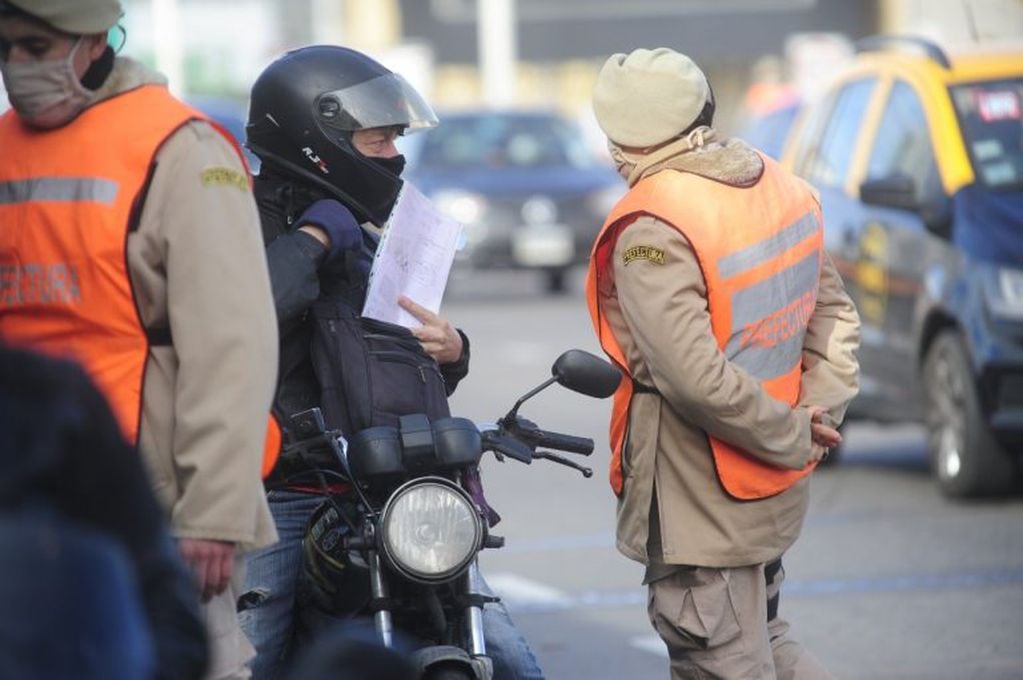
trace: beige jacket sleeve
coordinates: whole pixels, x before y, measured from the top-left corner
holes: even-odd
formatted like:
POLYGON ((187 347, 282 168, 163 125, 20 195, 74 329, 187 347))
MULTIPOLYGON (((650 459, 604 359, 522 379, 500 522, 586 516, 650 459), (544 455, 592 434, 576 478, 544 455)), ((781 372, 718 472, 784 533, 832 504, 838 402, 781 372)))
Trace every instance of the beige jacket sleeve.
POLYGON ((191 122, 172 136, 160 152, 140 224, 136 279, 142 283, 138 301, 144 321, 149 328, 170 327, 177 373, 168 382, 167 417, 173 420, 155 427, 169 430, 166 443, 171 451, 160 453, 178 489, 170 506, 172 528, 176 536, 229 541, 251 545, 265 532, 266 510, 260 472, 267 420, 275 385, 278 359, 276 322, 256 207, 240 159, 226 140, 206 123, 191 122))
POLYGON ((728 442, 773 465, 803 469, 811 453, 809 417, 805 409, 794 409, 770 396, 754 378, 729 362, 719 348, 712 332, 705 283, 695 254, 687 240, 675 228, 645 215, 626 228, 617 241, 614 256, 614 277, 621 309, 639 351, 648 366, 654 386, 680 416, 711 435, 728 442), (649 259, 634 259, 626 265, 622 252, 636 246, 645 246, 664 251, 663 264, 649 259))
POLYGON ((848 404, 857 393, 859 368, 855 353, 859 346, 859 316, 830 257, 825 254, 817 301, 814 313, 809 322, 803 350, 803 373, 801 379, 800 406, 820 405, 829 409, 826 417, 834 427, 842 422, 848 404))

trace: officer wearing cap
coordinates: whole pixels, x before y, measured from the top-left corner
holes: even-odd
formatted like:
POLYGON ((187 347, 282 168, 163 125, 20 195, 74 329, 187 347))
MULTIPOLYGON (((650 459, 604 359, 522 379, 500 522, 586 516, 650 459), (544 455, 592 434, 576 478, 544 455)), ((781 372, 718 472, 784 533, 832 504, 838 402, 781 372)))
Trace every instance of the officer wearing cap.
MULTIPOLYGON (((274 542, 276 535, 261 486, 262 451, 276 375, 275 315, 262 250, 258 217, 244 161, 232 141, 202 115, 169 95, 164 78, 130 59, 115 56, 105 37, 123 13, 119 0, 0 0, 0 68, 12 108, 0 121, 0 341, 78 360, 109 401, 126 438, 137 447, 168 517, 180 553, 193 570, 212 648, 208 678, 248 677, 247 663, 254 651, 238 627, 235 608, 242 553, 274 542)), ((162 654, 162 669, 172 662, 162 654)))
POLYGON ((828 671, 787 634, 788 625, 777 615, 782 555, 798 536, 807 505, 810 473, 829 447, 841 441, 836 428, 857 388, 858 316, 822 246, 820 206, 811 188, 741 141, 722 138, 712 127, 715 104, 711 87, 700 68, 686 56, 665 47, 611 56, 599 72, 593 95, 594 112, 629 191, 612 211, 594 244, 587 282, 588 304, 601 346, 627 377, 615 397, 611 425, 611 485, 618 499, 617 547, 623 554, 646 565, 649 619, 669 649, 672 678, 827 678, 828 671))

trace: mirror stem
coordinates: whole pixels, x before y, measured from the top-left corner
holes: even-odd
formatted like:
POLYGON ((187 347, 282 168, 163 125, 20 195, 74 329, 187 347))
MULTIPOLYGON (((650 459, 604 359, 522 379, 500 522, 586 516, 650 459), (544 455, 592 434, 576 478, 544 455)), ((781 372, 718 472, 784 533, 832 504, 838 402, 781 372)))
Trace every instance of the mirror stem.
POLYGON ((505 417, 506 422, 514 419, 520 406, 527 400, 556 382, 556 378, 552 377, 527 393, 519 399, 505 417))

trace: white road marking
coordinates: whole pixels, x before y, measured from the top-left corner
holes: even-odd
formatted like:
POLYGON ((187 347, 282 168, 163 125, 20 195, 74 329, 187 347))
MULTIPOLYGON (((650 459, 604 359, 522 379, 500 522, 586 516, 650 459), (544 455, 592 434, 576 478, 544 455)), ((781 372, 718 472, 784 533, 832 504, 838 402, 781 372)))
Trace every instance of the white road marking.
POLYGON ((570 601, 569 596, 562 591, 539 582, 508 572, 486 574, 486 581, 498 595, 512 607, 527 607, 546 606, 561 608, 570 601))
POLYGON ((664 642, 658 635, 650 635, 646 636, 639 636, 631 638, 629 642, 629 646, 664 658, 668 658, 668 653, 664 642))

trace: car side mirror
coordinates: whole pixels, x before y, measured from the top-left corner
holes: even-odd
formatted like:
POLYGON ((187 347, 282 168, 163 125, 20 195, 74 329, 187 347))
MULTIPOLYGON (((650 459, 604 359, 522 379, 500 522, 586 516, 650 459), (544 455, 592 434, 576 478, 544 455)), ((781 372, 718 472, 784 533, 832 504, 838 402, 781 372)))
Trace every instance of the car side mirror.
POLYGON ((620 371, 608 362, 583 350, 574 349, 567 351, 557 358, 552 368, 552 375, 559 384, 573 391, 597 398, 605 398, 612 395, 617 389, 622 378, 620 371))
POLYGON ((950 236, 952 223, 951 202, 945 194, 938 194, 931 198, 920 199, 915 182, 907 175, 897 174, 892 176, 864 181, 860 187, 860 199, 867 204, 899 209, 913 212, 919 216, 928 230, 944 239, 950 236))
POLYGON ((914 181, 906 175, 899 174, 877 179, 870 179, 863 182, 860 186, 860 199, 867 204, 900 209, 915 212, 919 211, 920 206, 914 181))
POLYGON ((944 194, 939 194, 935 197, 922 202, 919 213, 927 229, 939 237, 946 239, 951 239, 953 221, 952 208, 952 200, 944 194))

